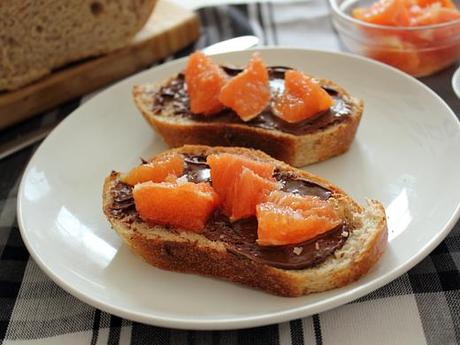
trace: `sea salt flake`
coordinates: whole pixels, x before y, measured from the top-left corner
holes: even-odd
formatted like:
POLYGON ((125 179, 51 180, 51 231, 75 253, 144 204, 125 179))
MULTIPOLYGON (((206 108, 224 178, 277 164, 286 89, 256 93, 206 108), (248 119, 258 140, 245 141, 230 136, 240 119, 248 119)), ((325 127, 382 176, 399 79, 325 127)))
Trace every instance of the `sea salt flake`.
POLYGON ((293 249, 293 253, 297 255, 300 255, 302 253, 303 249, 302 247, 294 247, 293 249))

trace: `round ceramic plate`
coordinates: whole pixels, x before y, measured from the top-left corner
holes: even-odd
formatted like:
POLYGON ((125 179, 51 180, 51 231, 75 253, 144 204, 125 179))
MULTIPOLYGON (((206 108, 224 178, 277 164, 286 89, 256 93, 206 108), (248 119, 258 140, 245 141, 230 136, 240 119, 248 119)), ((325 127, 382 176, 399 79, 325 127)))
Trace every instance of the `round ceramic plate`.
MULTIPOLYGON (((285 298, 220 280, 188 274, 168 272, 150 266, 131 253, 110 227, 101 210, 101 191, 104 178, 113 170, 124 171, 139 163, 139 157, 148 157, 167 149, 160 137, 147 124, 136 109, 131 98, 131 90, 134 84, 163 80, 181 70, 185 63, 183 59, 143 72, 121 82, 101 93, 76 110, 41 145, 31 160, 24 174, 18 197, 18 217, 23 238, 32 256, 43 270, 60 286, 83 301, 115 315, 145 323, 168 327, 192 329, 221 329, 242 328, 284 321, 317 313, 346 303, 377 289, 405 272, 427 255, 448 233, 459 217, 459 204, 460 176, 459 152, 460 144, 460 125, 454 114, 438 96, 415 79, 382 64, 351 55, 315 51, 275 48, 259 49, 266 64, 292 66, 311 74, 334 80, 365 101, 365 111, 355 141, 346 154, 309 167, 312 172, 319 174, 345 189, 352 196, 362 203, 366 197, 382 200, 388 213, 389 245, 380 262, 362 279, 343 288, 298 298, 285 298)), ((244 65, 252 53, 246 51, 214 56, 215 60, 221 63, 244 65)))
POLYGON ((454 72, 451 83, 454 91, 458 98, 459 97, 460 99, 460 67, 454 72))

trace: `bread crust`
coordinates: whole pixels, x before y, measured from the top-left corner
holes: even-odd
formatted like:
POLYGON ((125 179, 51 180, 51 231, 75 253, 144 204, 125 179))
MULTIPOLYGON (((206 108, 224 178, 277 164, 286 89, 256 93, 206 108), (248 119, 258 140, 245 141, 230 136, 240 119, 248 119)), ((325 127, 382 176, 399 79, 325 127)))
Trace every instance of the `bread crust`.
MULTIPOLYGON (((368 201, 368 206, 364 208, 355 202, 340 189, 324 179, 313 175, 305 171, 293 168, 282 162, 278 161, 259 151, 241 148, 211 147, 194 145, 172 150, 177 152, 195 154, 226 152, 242 154, 255 159, 272 162, 280 171, 288 171, 331 190, 334 198, 346 206, 345 216, 353 229, 344 246, 338 250, 324 262, 312 268, 299 270, 284 270, 253 261, 245 257, 227 251, 225 243, 218 241, 212 241, 199 234, 166 228, 159 225, 149 225, 139 220, 116 218, 110 212, 110 206, 112 202, 111 189, 119 181, 119 173, 113 173, 105 179, 103 191, 103 210, 112 226, 132 250, 150 264, 166 270, 192 273, 215 277, 257 288, 278 295, 292 297, 310 293, 324 291, 349 284, 365 274, 379 260, 385 249, 387 241, 387 231, 384 207, 377 201, 368 201)), ((170 150, 156 157, 168 154, 170 150)))
POLYGON ((165 108, 162 113, 157 115, 152 112, 153 96, 156 91, 169 80, 159 84, 146 84, 133 87, 133 96, 135 104, 149 124, 160 133, 167 145, 171 147, 178 147, 186 145, 233 146, 246 147, 261 150, 276 158, 296 167, 300 167, 327 159, 346 152, 349 148, 354 138, 363 113, 363 102, 359 99, 352 97, 341 87, 332 81, 321 79, 321 84, 335 89, 342 96, 347 98, 351 105, 351 114, 343 121, 304 135, 295 135, 275 129, 266 129, 250 126, 243 123, 199 122, 188 119, 177 120, 177 116, 170 116, 171 109, 165 108))

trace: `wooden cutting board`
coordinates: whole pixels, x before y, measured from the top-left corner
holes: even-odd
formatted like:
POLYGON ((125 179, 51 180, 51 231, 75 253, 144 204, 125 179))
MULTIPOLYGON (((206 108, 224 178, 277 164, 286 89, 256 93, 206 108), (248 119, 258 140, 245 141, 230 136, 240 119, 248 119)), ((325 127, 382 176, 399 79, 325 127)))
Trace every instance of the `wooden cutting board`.
POLYGON ((151 17, 144 28, 135 38, 130 46, 103 56, 86 60, 58 70, 34 83, 15 91, 0 93, 0 129, 4 128, 52 108, 66 101, 82 95, 87 94, 115 81, 147 67, 153 63, 174 53, 190 44, 199 37, 200 29, 200 23, 197 15, 193 12, 167 0, 159 0, 151 17))

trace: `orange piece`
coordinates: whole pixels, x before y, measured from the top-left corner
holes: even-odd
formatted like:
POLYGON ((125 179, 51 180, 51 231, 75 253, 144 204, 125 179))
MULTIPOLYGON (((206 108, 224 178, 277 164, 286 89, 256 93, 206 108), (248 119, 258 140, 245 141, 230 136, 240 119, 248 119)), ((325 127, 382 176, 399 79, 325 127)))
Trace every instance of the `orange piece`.
POLYGON ((234 220, 255 214, 255 205, 260 202, 268 191, 275 189, 277 185, 273 177, 274 167, 272 164, 253 160, 244 156, 233 154, 223 153, 223 154, 208 155, 207 161, 211 170, 211 178, 213 187, 222 202, 222 207, 225 214, 234 220))
POLYGON ((278 184, 270 179, 268 179, 261 177, 248 168, 244 167, 239 176, 235 179, 231 197, 226 199, 228 200, 227 206, 224 202, 224 207, 226 206, 230 209, 227 213, 232 221, 252 216, 256 214, 256 206, 262 202, 268 195, 272 191, 278 188, 278 184))
POLYGON ((277 99, 274 107, 277 114, 285 120, 292 123, 301 121, 310 117, 322 111, 329 109, 333 103, 333 99, 315 80, 299 71, 289 70, 285 74, 284 82, 285 88, 284 93, 280 96, 277 99))
POLYGON ((207 56, 199 51, 197 51, 190 55, 188 61, 185 71, 185 78, 190 104, 191 111, 196 114, 211 115, 216 113, 223 109, 223 106, 218 98, 221 89, 225 82, 226 78, 224 71, 207 56))
POLYGON ((379 0, 367 8, 361 7, 357 8, 352 11, 352 16, 360 20, 373 24, 395 26, 407 26, 410 22, 410 11, 407 0, 379 0))
POLYGON ((367 8, 357 8, 352 11, 352 15, 357 19, 370 23, 382 25, 395 26, 420 26, 441 23, 458 19, 454 13, 458 13, 455 4, 450 0, 379 0, 367 8), (449 11, 439 15, 438 10, 440 9, 449 11), (419 16, 425 17, 421 20, 417 20, 419 16))
POLYGON ((379 42, 379 46, 386 48, 379 48, 369 49, 367 56, 393 66, 412 75, 417 74, 421 64, 420 57, 415 45, 411 43, 402 40, 396 36, 387 36, 376 38, 376 42, 379 42))
POLYGON ((205 226, 208 219, 211 214, 218 205, 218 197, 211 186, 207 183, 199 183, 197 184, 189 182, 181 183, 154 183, 150 181, 135 185, 133 191, 133 195, 135 203, 136 209, 143 220, 157 224, 165 224, 197 232, 201 232, 205 226))
POLYGON ((254 118, 265 109, 269 102, 271 95, 269 85, 269 78, 267 69, 259 55, 254 54, 247 68, 242 72, 228 81, 223 87, 219 96, 219 100, 226 106, 234 110, 243 121, 248 121, 254 118))
POLYGON ((257 243, 260 245, 283 245, 300 243, 309 240, 338 226, 341 222, 335 210, 328 202, 313 196, 302 196, 278 191, 274 191, 269 195, 266 202, 257 206, 258 232, 258 238, 257 243))
POLYGON ((456 7, 454 3, 450 0, 416 0, 417 5, 421 7, 426 7, 430 6, 434 4, 441 4, 439 5, 445 8, 456 9, 456 7))
POLYGON ((124 177, 122 181, 130 185, 134 185, 148 181, 157 182, 163 182, 170 175, 177 177, 182 175, 184 170, 184 161, 182 156, 178 154, 173 154, 152 162, 138 166, 132 169, 124 177))
POLYGON ((460 19, 460 13, 457 9, 449 8, 445 8, 438 6, 432 6, 421 10, 420 14, 414 18, 414 25, 418 26, 438 24, 441 23, 448 22, 460 19))
POLYGON ((399 51, 395 50, 383 50, 375 50, 369 53, 369 57, 380 61, 395 67, 409 74, 413 75, 417 75, 421 64, 419 55, 416 51, 404 50, 399 51))

